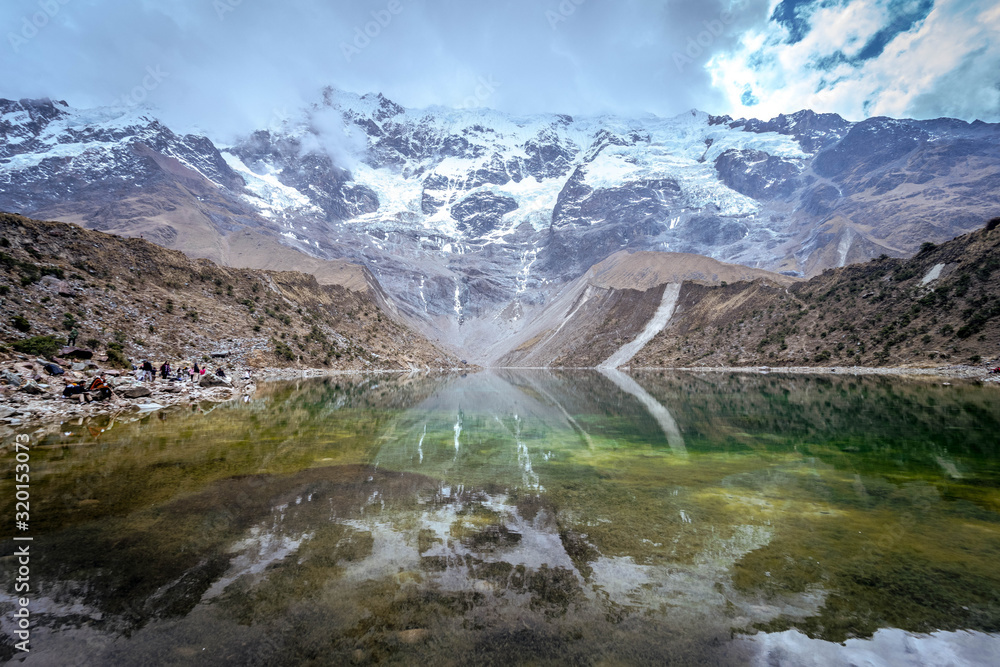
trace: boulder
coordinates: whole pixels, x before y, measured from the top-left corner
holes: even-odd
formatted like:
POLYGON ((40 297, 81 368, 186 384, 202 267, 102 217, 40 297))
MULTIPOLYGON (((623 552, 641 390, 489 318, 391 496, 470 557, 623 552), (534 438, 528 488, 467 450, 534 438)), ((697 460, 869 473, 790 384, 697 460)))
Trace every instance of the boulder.
POLYGON ((121 372, 117 370, 105 370, 103 374, 109 377, 119 377, 121 374, 121 372))
POLYGON ((34 395, 39 395, 44 393, 45 389, 33 380, 28 380, 24 385, 20 387, 19 391, 29 394, 34 395))
POLYGON ((227 378, 223 378, 211 373, 208 373, 200 378, 200 386, 205 387, 232 387, 232 383, 227 378))
POLYGON ((13 416, 19 412, 15 409, 7 406, 0 406, 0 419, 2 419, 13 416))
POLYGON ((228 357, 230 353, 229 351, 218 350, 211 353, 211 357, 216 358, 224 358, 228 357))
POLYGON ((52 361, 60 366, 68 368, 72 366, 73 362, 64 358, 56 356, 52 358, 52 361))
POLYGON ((140 386, 136 386, 123 390, 122 395, 126 398, 130 398, 130 399, 147 397, 151 395, 151 391, 149 388, 140 386))
POLYGON ((83 371, 87 369, 87 364, 80 362, 76 362, 72 364, 71 369, 74 371, 83 371))
POLYGON ((4 371, 0 372, 0 379, 6 384, 12 385, 15 387, 20 387, 24 381, 20 375, 5 369, 4 371))
POLYGON ((168 393, 173 394, 181 392, 181 388, 176 385, 170 385, 162 389, 163 393, 168 393))

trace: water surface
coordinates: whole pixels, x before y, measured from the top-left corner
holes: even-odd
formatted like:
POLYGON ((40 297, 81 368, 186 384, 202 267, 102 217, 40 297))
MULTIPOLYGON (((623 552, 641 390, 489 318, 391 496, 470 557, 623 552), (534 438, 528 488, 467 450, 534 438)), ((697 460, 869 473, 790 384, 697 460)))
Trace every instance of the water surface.
MULTIPOLYGON (((995 387, 867 377, 536 371, 436 377, 382 375, 269 385, 256 400, 204 409, 174 409, 131 423, 68 424, 32 451, 33 649, 24 664, 445 664, 740 664, 757 660, 808 664, 773 638, 842 642, 895 628, 910 633, 974 630, 978 643, 960 659, 989 664, 1000 627, 1000 475, 1000 391, 995 387)), ((13 460, 7 457, 0 501, 11 516, 13 460)), ((6 567, 4 591, 12 592, 12 567, 6 567)), ((14 552, 9 528, 3 553, 14 552)), ((15 655, 8 638, 2 659, 15 655)))

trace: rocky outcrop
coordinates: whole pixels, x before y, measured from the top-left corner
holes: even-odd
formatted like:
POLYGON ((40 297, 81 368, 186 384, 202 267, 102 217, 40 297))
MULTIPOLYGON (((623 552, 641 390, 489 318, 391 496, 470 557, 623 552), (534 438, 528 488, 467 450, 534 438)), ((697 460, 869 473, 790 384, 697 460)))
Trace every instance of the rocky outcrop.
POLYGON ((207 373, 200 378, 199 385, 203 387, 232 387, 232 382, 228 379, 211 373, 207 373))
POLYGON ((512 198, 488 191, 473 193, 453 206, 451 212, 452 218, 458 221, 458 229, 469 234, 470 238, 477 238, 485 236, 499 227, 504 215, 517 209, 519 204, 512 198))
POLYGON ((800 176, 803 169, 802 162, 769 155, 761 151, 750 149, 729 149, 718 156, 714 164, 720 178, 727 186, 740 193, 761 201, 767 201, 778 198, 787 199, 801 186, 800 176))

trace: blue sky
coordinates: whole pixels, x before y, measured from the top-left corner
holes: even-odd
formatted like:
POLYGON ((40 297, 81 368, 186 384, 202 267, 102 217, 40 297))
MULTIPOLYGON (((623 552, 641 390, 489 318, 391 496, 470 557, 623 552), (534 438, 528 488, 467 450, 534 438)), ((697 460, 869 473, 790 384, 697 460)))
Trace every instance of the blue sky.
POLYGON ((689 109, 765 118, 803 108, 835 112, 854 120, 873 115, 1000 120, 1000 6, 991 0, 534 0, 463 2, 456 0, 92 0, 6 0, 0 8, 0 96, 11 98, 49 96, 79 107, 136 102, 158 106, 168 122, 184 128, 199 127, 218 137, 268 125, 276 117, 314 98, 321 86, 332 85, 358 93, 379 92, 409 107, 481 105, 512 112, 616 113, 672 115, 689 109))

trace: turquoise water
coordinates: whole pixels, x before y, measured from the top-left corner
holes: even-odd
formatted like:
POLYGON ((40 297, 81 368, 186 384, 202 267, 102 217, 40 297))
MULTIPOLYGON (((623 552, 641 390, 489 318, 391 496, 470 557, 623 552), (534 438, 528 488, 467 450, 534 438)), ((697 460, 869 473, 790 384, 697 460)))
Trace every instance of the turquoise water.
MULTIPOLYGON (((65 424, 59 434, 35 440, 32 455, 33 649, 24 664, 655 664, 741 664, 756 657, 752 634, 793 629, 827 642, 870 637, 879 629, 1000 631, 1000 388, 868 377, 537 371, 435 377, 383 375, 270 385, 252 402, 172 409, 132 423, 65 424)), ((4 516, 13 516, 13 455, 9 451, 2 466, 4 516)), ((3 550, 10 565, 14 548, 9 529, 3 550)), ((12 592, 12 565, 4 569, 4 591, 12 592)), ((9 640, 0 658, 15 655, 9 640)))

